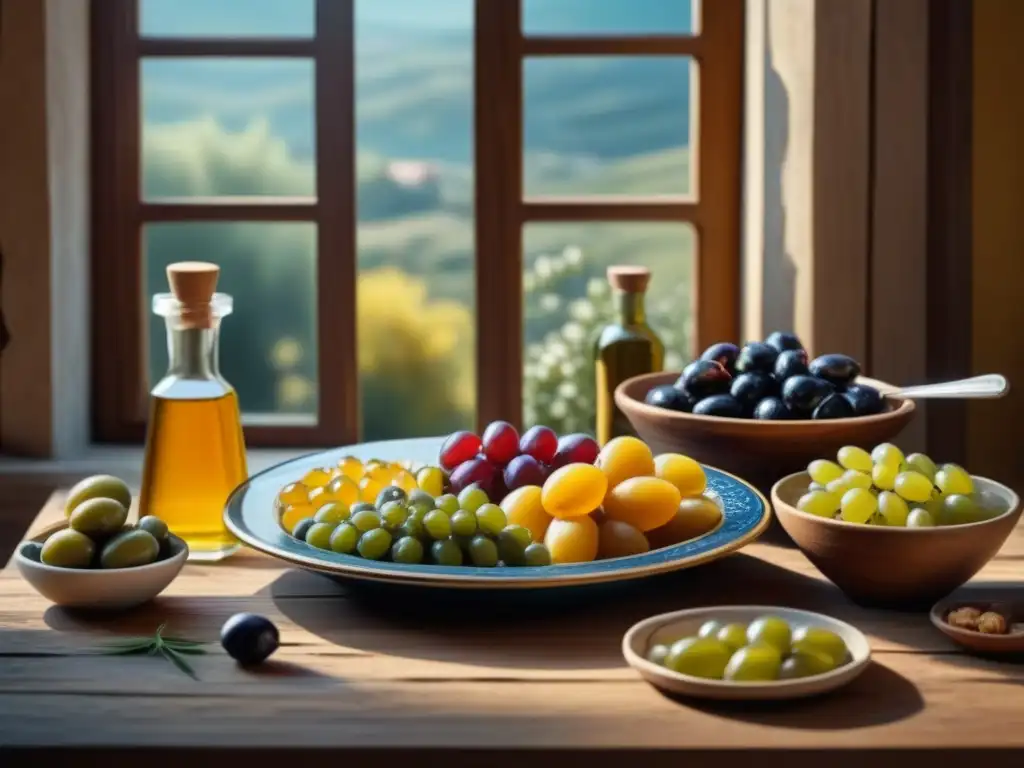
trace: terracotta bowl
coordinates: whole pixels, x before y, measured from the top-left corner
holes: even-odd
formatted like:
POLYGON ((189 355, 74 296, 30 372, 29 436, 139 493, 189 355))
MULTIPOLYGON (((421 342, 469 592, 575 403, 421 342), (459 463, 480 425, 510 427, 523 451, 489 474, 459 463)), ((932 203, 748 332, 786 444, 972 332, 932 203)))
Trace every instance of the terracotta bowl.
POLYGON ((926 608, 969 580, 996 555, 1017 524, 1021 513, 1019 498, 1010 488, 985 478, 973 477, 977 490, 995 492, 1009 507, 1005 513, 986 521, 962 525, 928 528, 911 528, 859 525, 813 515, 796 509, 795 504, 811 482, 809 476, 803 472, 781 479, 771 491, 773 506, 780 524, 813 564, 856 603, 882 607, 926 608))
MULTIPOLYGON (((661 372, 630 378, 615 390, 615 401, 639 435, 656 452, 679 452, 742 477, 767 495, 775 481, 784 476, 805 469, 811 460, 833 456, 844 445, 856 445, 869 450, 879 443, 890 441, 908 424, 914 414, 914 402, 907 400, 893 402, 889 410, 877 415, 835 420, 765 421, 705 416, 672 411, 644 404, 644 398, 648 391, 656 386, 673 383, 679 376, 679 372, 661 372)), ((885 391, 896 387, 879 381, 862 377, 858 381, 885 391)))

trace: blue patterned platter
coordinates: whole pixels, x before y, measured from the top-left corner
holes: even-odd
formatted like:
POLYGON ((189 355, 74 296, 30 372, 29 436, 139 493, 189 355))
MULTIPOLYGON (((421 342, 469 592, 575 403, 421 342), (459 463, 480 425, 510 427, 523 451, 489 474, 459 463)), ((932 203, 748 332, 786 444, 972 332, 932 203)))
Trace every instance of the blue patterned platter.
POLYGON ((637 555, 577 564, 508 568, 454 567, 425 564, 412 565, 370 560, 317 549, 293 538, 280 527, 274 503, 279 490, 315 467, 334 466, 342 456, 353 455, 365 461, 375 457, 387 461, 434 463, 443 439, 431 438, 371 443, 349 446, 290 460, 255 475, 233 492, 225 510, 225 522, 230 531, 248 546, 299 567, 356 580, 435 587, 481 589, 513 589, 572 586, 630 580, 695 566, 723 557, 754 541, 769 526, 771 509, 763 496, 745 481, 713 468, 705 467, 709 487, 724 509, 723 523, 713 531, 695 539, 637 555))

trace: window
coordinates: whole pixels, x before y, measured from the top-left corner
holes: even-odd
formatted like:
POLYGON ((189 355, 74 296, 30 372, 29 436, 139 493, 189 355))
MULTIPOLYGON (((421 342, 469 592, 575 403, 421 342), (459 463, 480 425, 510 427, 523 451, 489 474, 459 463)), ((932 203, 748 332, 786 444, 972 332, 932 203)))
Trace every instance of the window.
POLYGON ((678 362, 698 345, 738 335, 742 0, 566 0, 432 0, 428 14, 420 0, 108 0, 94 3, 94 233, 93 266, 95 437, 107 441, 136 441, 144 434, 146 392, 165 367, 164 331, 150 311, 150 295, 164 289, 164 265, 179 259, 209 259, 222 265, 220 289, 235 296, 235 313, 222 325, 222 372, 238 389, 250 445, 310 446, 439 433, 500 418, 548 423, 560 429, 587 428, 590 334, 609 314, 604 269, 614 262, 652 267, 651 316, 678 362))

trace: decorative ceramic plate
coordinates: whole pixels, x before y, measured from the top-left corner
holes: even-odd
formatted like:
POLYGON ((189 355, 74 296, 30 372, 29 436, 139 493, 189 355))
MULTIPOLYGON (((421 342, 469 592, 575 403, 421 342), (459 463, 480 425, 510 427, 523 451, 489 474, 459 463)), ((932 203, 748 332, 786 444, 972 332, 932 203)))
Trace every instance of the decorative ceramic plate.
POLYGON ((764 497, 745 481, 713 468, 705 467, 709 489, 723 509, 723 523, 716 529, 700 537, 638 555, 584 563, 533 567, 459 567, 374 561, 318 549, 291 537, 280 525, 274 504, 279 489, 317 467, 336 465, 341 456, 351 455, 364 459, 434 463, 443 439, 426 439, 372 443, 344 447, 291 460, 254 475, 231 495, 225 511, 225 522, 230 531, 248 546, 303 568, 352 579, 436 587, 482 589, 513 589, 568 586, 629 580, 685 568, 716 560, 755 540, 770 524, 770 509, 764 497))

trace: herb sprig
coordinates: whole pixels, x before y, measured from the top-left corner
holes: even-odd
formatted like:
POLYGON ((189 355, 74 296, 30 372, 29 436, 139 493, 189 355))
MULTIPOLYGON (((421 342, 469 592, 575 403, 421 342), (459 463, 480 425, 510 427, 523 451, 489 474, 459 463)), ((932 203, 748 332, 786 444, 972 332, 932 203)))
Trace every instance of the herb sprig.
POLYGON ((161 624, 152 638, 130 638, 113 642, 102 646, 99 652, 103 655, 141 655, 162 656, 181 671, 193 679, 199 680, 185 656, 190 655, 201 655, 206 653, 202 643, 187 640, 179 638, 164 637, 163 632, 167 624, 161 624))

